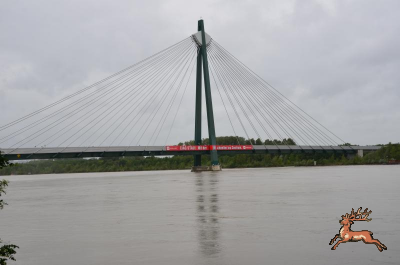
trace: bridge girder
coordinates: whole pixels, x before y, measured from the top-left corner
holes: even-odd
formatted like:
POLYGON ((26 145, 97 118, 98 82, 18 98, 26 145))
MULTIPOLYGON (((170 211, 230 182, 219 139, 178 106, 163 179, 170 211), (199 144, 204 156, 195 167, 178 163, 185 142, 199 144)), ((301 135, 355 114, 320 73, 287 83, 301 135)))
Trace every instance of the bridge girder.
MULTIPOLYGON (((183 155, 191 155, 195 156, 210 155, 210 151, 167 151, 165 147, 161 146, 156 146, 146 147, 105 147, 77 148, 73 147, 67 148, 27 148, 12 150, 6 149, 0 150, 7 159, 12 160, 54 159, 67 158, 115 157, 144 156, 160 156, 183 155)), ((311 153, 348 154, 357 154, 358 150, 369 151, 375 151, 381 148, 380 146, 345 146, 341 147, 337 146, 276 146, 255 145, 253 150, 219 150, 217 154, 224 155, 251 154, 298 154, 311 153)))

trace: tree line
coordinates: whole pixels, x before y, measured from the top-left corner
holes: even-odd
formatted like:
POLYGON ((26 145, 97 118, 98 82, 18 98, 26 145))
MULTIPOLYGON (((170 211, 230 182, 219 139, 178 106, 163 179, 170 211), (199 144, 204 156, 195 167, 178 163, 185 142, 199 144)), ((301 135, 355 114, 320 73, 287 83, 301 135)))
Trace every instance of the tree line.
MULTIPOLYGON (((254 138, 246 139, 244 137, 232 136, 223 136, 219 137, 216 137, 217 146, 218 145, 296 145, 295 141, 290 138, 285 138, 281 140, 273 139, 274 140, 267 139, 263 141, 263 140, 259 138, 255 139, 254 138)), ((181 142, 177 145, 195 145, 194 140, 190 140, 192 141, 181 142)), ((205 145, 209 145, 209 139, 207 138, 203 138, 202 140, 202 144, 205 145)))

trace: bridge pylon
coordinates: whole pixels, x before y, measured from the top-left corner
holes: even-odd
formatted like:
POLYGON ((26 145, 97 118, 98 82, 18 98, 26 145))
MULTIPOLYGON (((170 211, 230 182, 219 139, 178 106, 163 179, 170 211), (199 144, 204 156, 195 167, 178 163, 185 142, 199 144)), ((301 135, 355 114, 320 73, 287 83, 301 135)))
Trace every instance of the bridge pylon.
POLYGON ((191 171, 215 171, 222 170, 218 160, 218 156, 216 148, 216 139, 214 117, 213 113, 212 98, 207 54, 207 45, 210 43, 211 37, 205 32, 203 20, 198 20, 198 32, 191 36, 198 46, 196 80, 196 95, 195 118, 195 137, 194 141, 195 145, 202 145, 201 130, 202 124, 201 119, 202 115, 202 73, 203 71, 206 103, 206 108, 208 125, 209 139, 209 144, 211 147, 210 153, 211 161, 211 166, 201 166, 201 154, 194 155, 194 165, 191 171))

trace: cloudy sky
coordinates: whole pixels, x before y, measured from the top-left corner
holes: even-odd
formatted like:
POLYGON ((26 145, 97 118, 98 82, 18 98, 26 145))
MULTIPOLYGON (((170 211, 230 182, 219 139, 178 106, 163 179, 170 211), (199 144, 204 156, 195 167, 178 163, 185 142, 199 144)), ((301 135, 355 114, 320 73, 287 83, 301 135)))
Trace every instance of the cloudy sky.
MULTIPOLYGON (((0 8, 0 126, 32 112, 149 56, 197 32, 197 19, 204 18, 206 30, 215 40, 308 113, 344 140, 356 144, 374 144, 400 141, 400 88, 400 16, 400 0, 351 0, 345 1, 317 0, 290 0, 238 1, 216 0, 190 1, 186 0, 136 1, 71 0, 67 1, 41 0, 32 1, 1 0, 0 8)), ((189 140, 192 136, 193 123, 175 133, 177 139, 189 140)), ((182 120, 193 121, 193 113, 188 113, 182 120)), ((217 133, 226 134, 223 129, 217 125, 217 133)))

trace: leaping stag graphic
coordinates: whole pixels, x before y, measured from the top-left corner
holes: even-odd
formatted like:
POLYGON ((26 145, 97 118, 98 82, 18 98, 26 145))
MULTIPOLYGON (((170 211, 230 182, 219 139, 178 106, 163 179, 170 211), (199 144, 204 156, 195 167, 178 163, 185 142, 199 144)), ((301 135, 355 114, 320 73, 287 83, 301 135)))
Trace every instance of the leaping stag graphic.
POLYGON ((346 213, 346 215, 342 215, 342 220, 338 221, 342 226, 340 230, 338 235, 337 233, 334 238, 330 241, 329 245, 331 245, 335 242, 337 238, 341 239, 330 249, 335 250, 340 243, 352 242, 356 242, 362 240, 366 244, 375 244, 380 252, 388 248, 378 240, 373 238, 373 233, 367 230, 357 231, 351 231, 351 225, 356 221, 366 221, 368 222, 372 220, 372 218, 366 218, 373 212, 371 211, 368 212, 368 208, 365 209, 364 212, 361 212, 362 206, 355 213, 353 208, 350 214, 346 213))

